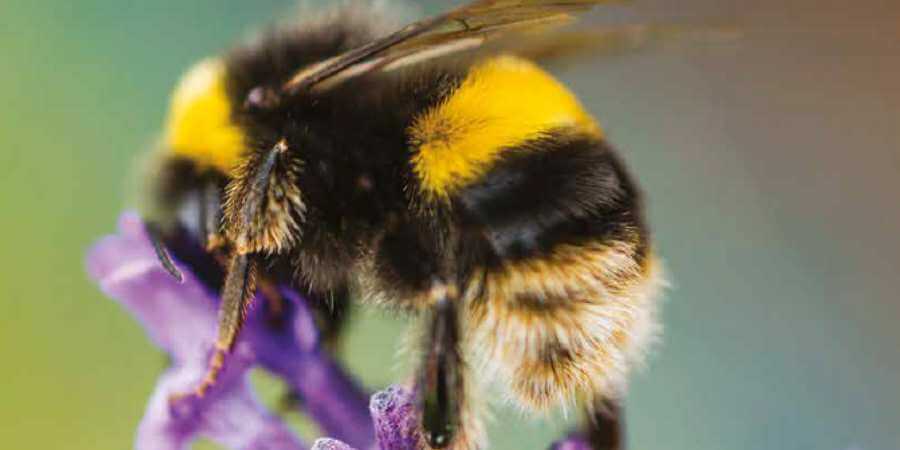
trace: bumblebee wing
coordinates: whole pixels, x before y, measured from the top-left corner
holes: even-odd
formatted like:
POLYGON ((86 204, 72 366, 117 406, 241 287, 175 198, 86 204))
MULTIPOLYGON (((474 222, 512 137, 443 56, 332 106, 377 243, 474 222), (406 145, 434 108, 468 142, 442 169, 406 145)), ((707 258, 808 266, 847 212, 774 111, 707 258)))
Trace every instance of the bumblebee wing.
POLYGON ((284 93, 291 95, 312 89, 326 82, 331 85, 347 79, 387 67, 396 67, 398 61, 406 61, 403 65, 481 46, 490 39, 505 35, 512 31, 533 30, 568 22, 577 14, 588 10, 598 4, 611 3, 617 0, 477 0, 448 12, 413 23, 385 37, 299 71, 283 87, 284 93))
POLYGON ((409 51, 398 51, 369 63, 356 66, 354 70, 336 76, 320 85, 324 87, 331 86, 353 76, 378 71, 387 72, 415 64, 450 56, 474 57, 500 53, 514 54, 527 59, 545 64, 560 64, 584 59, 588 56, 598 58, 636 51, 660 45, 687 41, 705 43, 728 42, 738 35, 736 28, 724 26, 686 26, 666 24, 642 24, 638 25, 600 26, 577 29, 558 29, 552 30, 528 28, 523 30, 510 30, 501 37, 492 38, 489 43, 484 37, 472 36, 448 41, 421 45, 409 51))
POLYGON ((635 25, 599 26, 577 29, 568 29, 553 31, 546 33, 526 33, 505 38, 483 48, 487 52, 509 52, 525 58, 543 63, 554 63, 581 58, 588 55, 595 58, 631 52, 660 45, 683 42, 698 43, 725 43, 733 41, 740 33, 738 29, 732 26, 708 25, 636 24, 635 25))

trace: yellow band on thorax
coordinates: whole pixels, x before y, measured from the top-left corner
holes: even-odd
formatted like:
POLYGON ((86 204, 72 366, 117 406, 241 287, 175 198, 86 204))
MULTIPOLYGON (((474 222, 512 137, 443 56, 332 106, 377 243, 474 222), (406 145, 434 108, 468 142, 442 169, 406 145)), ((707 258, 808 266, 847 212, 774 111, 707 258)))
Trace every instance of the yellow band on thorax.
POLYGON ((224 64, 218 60, 207 60, 198 64, 186 74, 173 94, 166 126, 165 139, 167 151, 194 161, 201 168, 212 168, 229 175, 239 162, 244 146, 244 137, 240 129, 234 125, 231 119, 231 106, 226 92, 224 64))
POLYGON ((437 198, 445 198, 458 189, 478 179, 499 159, 502 151, 540 137, 555 129, 568 128, 600 136, 601 130, 572 93, 534 63, 513 56, 501 56, 486 60, 472 68, 458 88, 443 102, 418 116, 408 131, 415 153, 412 160, 413 169, 426 193, 437 198))

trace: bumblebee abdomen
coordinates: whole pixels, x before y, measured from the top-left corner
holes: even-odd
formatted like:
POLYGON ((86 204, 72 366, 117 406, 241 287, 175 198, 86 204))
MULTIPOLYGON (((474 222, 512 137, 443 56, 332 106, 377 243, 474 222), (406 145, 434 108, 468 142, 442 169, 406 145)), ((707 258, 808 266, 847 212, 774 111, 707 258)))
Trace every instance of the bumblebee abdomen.
POLYGON ((614 151, 598 136, 562 128, 516 147, 504 149, 503 154, 484 175, 455 194, 451 202, 462 234, 462 260, 469 269, 469 325, 472 330, 471 341, 478 343, 486 371, 501 376, 510 396, 525 409, 541 411, 578 399, 588 399, 595 395, 614 398, 622 392, 628 371, 639 361, 657 330, 655 295, 662 280, 651 250, 649 234, 643 220, 639 192, 614 151))

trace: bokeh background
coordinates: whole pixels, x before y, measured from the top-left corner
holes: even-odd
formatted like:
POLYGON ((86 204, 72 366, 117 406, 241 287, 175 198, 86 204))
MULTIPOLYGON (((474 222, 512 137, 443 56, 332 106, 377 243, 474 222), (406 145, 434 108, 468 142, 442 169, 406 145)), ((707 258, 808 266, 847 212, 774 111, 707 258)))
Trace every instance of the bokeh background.
MULTIPOLYGON (((598 117, 643 182, 659 247, 674 281, 665 306, 666 339, 632 386, 628 414, 631 448, 678 450, 900 450, 900 237, 900 4, 892 0, 642 0, 633 5, 604 8, 589 17, 593 22, 728 22, 740 25, 744 36, 735 42, 668 46, 593 62, 559 72, 598 117)), ((113 230, 117 214, 128 205, 127 185, 133 185, 135 159, 153 140, 163 117, 169 91, 183 69, 271 20, 292 13, 294 0, 121 2, 113 0, 48 1, 0 0, 0 373, 0 449, 126 449, 164 360, 128 315, 86 280, 82 255, 96 238, 113 230)), ((367 310, 359 315, 349 345, 349 363, 374 388, 396 380, 394 348, 401 321, 367 310)), ((533 421, 501 409, 491 429, 495 449, 540 449, 567 426, 563 420, 533 421)), ((276 399, 279 389, 261 376, 258 384, 268 401, 276 399)), ((447 7, 448 1, 417 4, 423 14, 447 7)))

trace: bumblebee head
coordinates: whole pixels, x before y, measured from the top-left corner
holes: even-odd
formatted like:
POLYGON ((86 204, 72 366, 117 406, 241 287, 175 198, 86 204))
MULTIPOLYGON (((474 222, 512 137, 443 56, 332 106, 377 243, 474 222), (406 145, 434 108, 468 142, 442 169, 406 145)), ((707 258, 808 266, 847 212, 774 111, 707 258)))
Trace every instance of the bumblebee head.
POLYGON ((223 200, 206 205, 207 209, 221 210, 224 237, 238 253, 279 253, 293 247, 301 234, 300 226, 304 221, 306 208, 297 182, 302 166, 295 149, 290 148, 286 139, 262 137, 246 131, 239 118, 244 112, 230 89, 226 63, 219 59, 208 59, 197 64, 187 72, 173 93, 164 131, 163 147, 167 160, 191 167, 191 174, 180 173, 191 180, 167 180, 166 186, 185 184, 203 190, 213 179, 219 190, 227 182, 223 200))

